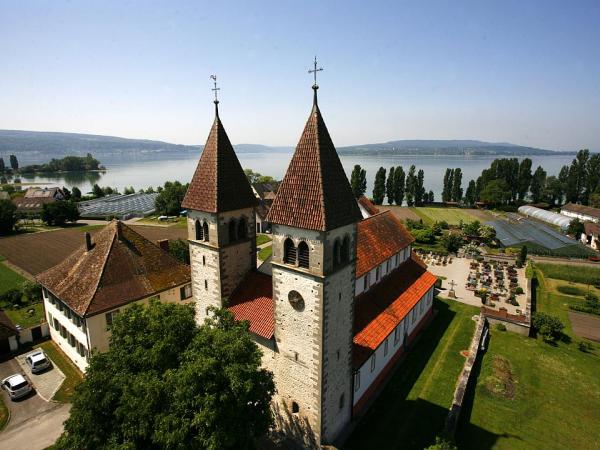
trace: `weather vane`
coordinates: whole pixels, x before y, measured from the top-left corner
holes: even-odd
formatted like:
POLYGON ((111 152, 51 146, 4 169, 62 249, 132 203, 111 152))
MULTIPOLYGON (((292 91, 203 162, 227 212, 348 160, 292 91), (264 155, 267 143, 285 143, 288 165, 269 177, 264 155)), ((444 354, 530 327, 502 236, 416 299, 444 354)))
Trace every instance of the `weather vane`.
POLYGON ((218 102, 218 91, 221 89, 217 87, 217 76, 213 74, 214 75, 210 75, 210 80, 211 78, 214 82, 214 88, 212 88, 212 92, 213 90, 215 95, 215 99, 214 101, 216 105, 218 102))
POLYGON ((315 55, 314 62, 314 69, 308 71, 309 75, 310 74, 312 73, 314 77, 314 83, 313 87, 314 89, 318 89, 317 80, 317 73, 324 70, 323 69, 322 67, 317 68, 318 63, 317 62, 317 58, 315 55))

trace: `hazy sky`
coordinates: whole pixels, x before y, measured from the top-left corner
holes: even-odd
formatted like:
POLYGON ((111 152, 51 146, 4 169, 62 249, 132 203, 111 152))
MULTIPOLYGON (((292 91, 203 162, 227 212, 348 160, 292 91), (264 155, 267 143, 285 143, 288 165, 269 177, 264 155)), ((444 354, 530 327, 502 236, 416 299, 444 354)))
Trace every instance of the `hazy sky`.
POLYGON ((165 140, 177 143, 204 143, 213 115, 210 73, 219 74, 222 118, 232 142, 295 146, 312 102, 311 79, 307 73, 315 53, 324 69, 320 77, 319 102, 336 146, 401 139, 478 139, 568 150, 586 147, 600 152, 600 1, 387 1, 215 1, 211 2, 87 1, 0 1, 0 128, 80 132, 165 140))

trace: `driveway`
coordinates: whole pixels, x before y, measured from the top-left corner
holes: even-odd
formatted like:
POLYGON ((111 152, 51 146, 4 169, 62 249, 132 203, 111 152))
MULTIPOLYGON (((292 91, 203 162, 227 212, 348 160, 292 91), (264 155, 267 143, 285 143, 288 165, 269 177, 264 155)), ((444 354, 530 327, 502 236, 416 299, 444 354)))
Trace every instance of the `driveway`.
MULTIPOLYGON (((5 429, 0 435, 0 450, 7 449, 43 449, 54 443, 62 431, 62 424, 69 414, 70 405, 46 401, 36 392, 25 398, 14 402, 10 400, 6 391, 2 390, 0 394, 4 402, 10 410, 10 419, 5 429)), ((0 364, 0 379, 16 373, 25 373, 29 379, 35 381, 30 374, 21 367, 15 359, 11 359, 0 364)))

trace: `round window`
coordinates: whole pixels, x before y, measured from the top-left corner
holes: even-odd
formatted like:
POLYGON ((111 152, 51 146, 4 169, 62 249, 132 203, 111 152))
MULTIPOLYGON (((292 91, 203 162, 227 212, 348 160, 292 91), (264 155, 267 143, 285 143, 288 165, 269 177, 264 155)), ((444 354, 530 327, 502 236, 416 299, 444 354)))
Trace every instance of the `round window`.
POLYGON ((304 302, 303 298, 300 293, 294 290, 291 290, 288 295, 288 299, 290 303, 295 310, 302 311, 304 308, 304 302))

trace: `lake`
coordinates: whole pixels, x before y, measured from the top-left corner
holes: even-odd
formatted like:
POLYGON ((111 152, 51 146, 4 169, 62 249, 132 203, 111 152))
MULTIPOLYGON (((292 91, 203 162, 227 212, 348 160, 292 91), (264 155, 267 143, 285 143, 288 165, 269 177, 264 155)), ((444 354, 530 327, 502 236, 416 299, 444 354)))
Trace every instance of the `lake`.
MULTIPOLYGON (((122 192, 125 187, 132 186, 136 189, 159 186, 170 180, 178 180, 183 183, 190 182, 198 161, 198 157, 181 159, 138 161, 126 161, 106 164, 107 169, 106 173, 72 173, 55 176, 22 176, 23 181, 67 186, 69 189, 76 185, 83 192, 89 192, 93 184, 116 187, 122 192)), ((415 164, 417 170, 423 168, 426 189, 434 192, 436 201, 440 200, 443 184, 443 179, 446 168, 455 168, 460 167, 463 173, 463 187, 465 191, 469 180, 477 178, 483 169, 488 168, 494 157, 490 157, 390 156, 353 156, 340 156, 340 158, 349 179, 354 164, 360 164, 367 172, 367 194, 371 196, 375 174, 379 167, 403 166, 406 173, 411 165, 415 164)), ((248 168, 265 175, 269 175, 281 180, 292 157, 291 153, 263 152, 265 153, 242 153, 238 156, 243 167, 248 168)), ((529 157, 533 160, 533 171, 539 164, 547 171, 548 175, 557 175, 562 166, 571 162, 573 155, 529 157)))

